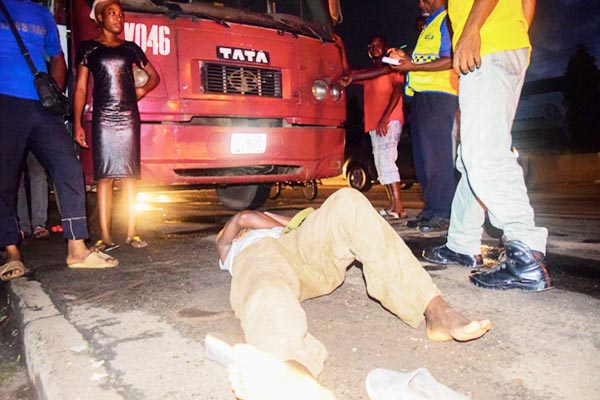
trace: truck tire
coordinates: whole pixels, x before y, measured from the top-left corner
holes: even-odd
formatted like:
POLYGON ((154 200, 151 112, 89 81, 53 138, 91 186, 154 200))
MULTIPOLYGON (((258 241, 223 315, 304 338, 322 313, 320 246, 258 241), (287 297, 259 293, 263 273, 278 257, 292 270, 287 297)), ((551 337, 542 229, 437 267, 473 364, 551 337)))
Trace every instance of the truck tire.
POLYGON ((360 164, 356 163, 350 165, 347 171, 347 182, 349 186, 362 192, 368 191, 371 187, 371 183, 368 177, 368 174, 364 167, 360 164))
POLYGON ((276 199, 280 196, 282 188, 283 183, 279 182, 275 183, 274 183, 270 189, 268 196, 268 199, 272 200, 276 199))
POLYGON ((236 185, 220 187, 216 187, 216 193, 223 206, 230 209, 236 210, 255 209, 263 205, 269 194, 271 188, 271 184, 253 184, 251 185, 236 185))
POLYGON ((310 180, 312 181, 303 182, 302 189, 303 194, 306 199, 310 201, 312 201, 317 197, 318 193, 318 185, 316 181, 314 180, 310 180))

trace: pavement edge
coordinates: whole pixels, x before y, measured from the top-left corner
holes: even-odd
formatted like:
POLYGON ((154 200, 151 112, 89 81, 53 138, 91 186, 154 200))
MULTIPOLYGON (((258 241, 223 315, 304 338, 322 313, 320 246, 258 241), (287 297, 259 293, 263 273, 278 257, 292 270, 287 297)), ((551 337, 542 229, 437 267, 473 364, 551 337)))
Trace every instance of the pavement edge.
POLYGON ((19 279, 11 282, 9 289, 15 314, 23 335, 23 345, 29 377, 40 400, 95 399, 121 399, 125 398, 108 384, 109 376, 105 365, 100 361, 95 360, 88 343, 77 329, 57 310, 49 296, 43 290, 40 283, 32 280, 19 279))

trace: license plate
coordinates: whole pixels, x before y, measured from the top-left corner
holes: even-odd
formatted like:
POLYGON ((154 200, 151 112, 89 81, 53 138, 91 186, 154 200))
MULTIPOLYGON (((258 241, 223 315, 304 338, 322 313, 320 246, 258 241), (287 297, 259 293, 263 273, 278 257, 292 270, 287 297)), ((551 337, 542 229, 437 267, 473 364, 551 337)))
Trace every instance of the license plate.
POLYGON ((231 135, 230 152, 232 154, 261 154, 266 151, 266 147, 267 141, 265 133, 234 133, 231 135))

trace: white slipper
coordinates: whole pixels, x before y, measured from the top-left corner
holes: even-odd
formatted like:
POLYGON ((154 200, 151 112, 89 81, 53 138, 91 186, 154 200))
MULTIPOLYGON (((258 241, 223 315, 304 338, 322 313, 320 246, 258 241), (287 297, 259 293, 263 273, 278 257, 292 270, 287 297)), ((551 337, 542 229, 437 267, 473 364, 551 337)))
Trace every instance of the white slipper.
POLYGON ((371 371, 367 376, 365 381, 367 394, 371 400, 468 400, 468 398, 461 394, 436 381, 426 368, 421 368, 404 373, 385 369, 378 368, 371 371))

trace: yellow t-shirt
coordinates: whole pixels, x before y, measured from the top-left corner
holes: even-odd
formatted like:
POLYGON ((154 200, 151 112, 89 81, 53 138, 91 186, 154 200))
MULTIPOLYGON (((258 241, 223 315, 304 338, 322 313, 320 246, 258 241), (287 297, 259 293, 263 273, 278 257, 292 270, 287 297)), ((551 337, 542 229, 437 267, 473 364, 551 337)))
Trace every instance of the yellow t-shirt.
MULTIPOLYGON (((499 0, 495 8, 488 17, 480 31, 481 37, 481 56, 500 51, 511 50, 531 47, 528 34, 528 24, 525 18, 521 0, 499 0)), ((453 46, 455 46, 463 31, 466 22, 474 2, 474 0, 449 0, 448 9, 449 16, 453 30, 453 46)))

